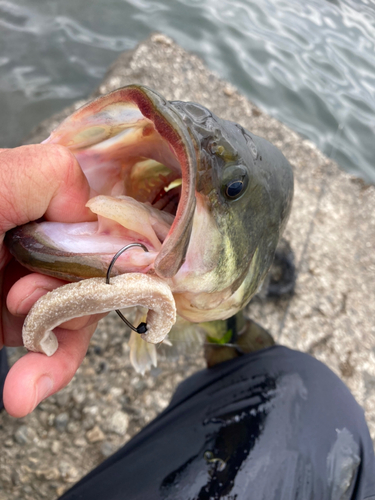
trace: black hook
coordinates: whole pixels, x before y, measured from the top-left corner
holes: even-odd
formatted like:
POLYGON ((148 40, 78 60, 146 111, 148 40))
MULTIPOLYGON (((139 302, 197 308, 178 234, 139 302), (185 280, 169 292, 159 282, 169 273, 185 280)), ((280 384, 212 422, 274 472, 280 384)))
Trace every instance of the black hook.
MULTIPOLYGON (((148 251, 147 247, 140 243, 134 243, 125 246, 116 253, 112 259, 107 271, 106 278, 106 283, 110 285, 110 274, 113 267, 116 261, 120 256, 123 253, 127 250, 132 247, 138 247, 142 248, 145 252, 149 252, 148 251)), ((134 331, 140 334, 147 333, 147 323, 141 322, 138 327, 134 327, 124 316, 118 309, 116 312, 121 319, 134 331)))

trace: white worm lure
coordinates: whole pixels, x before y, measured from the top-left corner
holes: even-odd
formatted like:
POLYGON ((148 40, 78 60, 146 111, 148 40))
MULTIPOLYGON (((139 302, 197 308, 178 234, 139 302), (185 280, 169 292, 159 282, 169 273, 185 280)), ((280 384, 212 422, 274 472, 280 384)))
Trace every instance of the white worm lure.
POLYGON ((70 283, 47 293, 34 304, 25 320, 22 331, 24 346, 31 351, 44 353, 49 356, 55 353, 58 347, 58 341, 52 330, 61 324, 71 319, 88 315, 107 312, 117 309, 136 306, 143 306, 149 309, 147 316, 147 332, 140 335, 144 340, 153 344, 161 342, 169 332, 176 320, 176 310, 174 298, 168 285, 159 278, 139 273, 128 273, 111 278, 111 283, 107 284, 105 278, 93 278, 74 283, 70 283))

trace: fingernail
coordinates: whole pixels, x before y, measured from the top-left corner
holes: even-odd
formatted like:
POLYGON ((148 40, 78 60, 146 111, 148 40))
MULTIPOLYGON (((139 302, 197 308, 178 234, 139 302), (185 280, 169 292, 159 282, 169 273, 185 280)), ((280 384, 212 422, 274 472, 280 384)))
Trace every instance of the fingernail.
POLYGON ((38 404, 49 396, 53 391, 54 384, 52 379, 48 376, 44 375, 39 378, 39 379, 36 384, 36 403, 34 407, 35 408, 38 404))

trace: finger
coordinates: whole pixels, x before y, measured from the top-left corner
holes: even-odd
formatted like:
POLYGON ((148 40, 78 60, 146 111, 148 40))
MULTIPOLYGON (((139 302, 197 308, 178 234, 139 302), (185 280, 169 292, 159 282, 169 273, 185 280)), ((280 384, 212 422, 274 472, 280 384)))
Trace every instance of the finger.
POLYGON ((53 356, 49 357, 40 353, 29 353, 15 363, 9 372, 5 382, 3 397, 4 405, 8 413, 15 417, 22 417, 30 413, 44 399, 65 387, 70 381, 80 365, 87 350, 90 339, 95 330, 96 325, 91 325, 83 329, 73 332, 63 329, 55 329, 59 344, 59 348, 53 356))
MULTIPOLYGON (((21 335, 22 331, 23 320, 37 300, 48 292, 67 283, 58 279, 35 273, 31 273, 20 278, 9 290, 6 301, 6 308, 3 312, 3 324, 5 344, 9 346, 15 346, 22 345, 21 335)), ((97 323, 106 314, 94 314, 94 315, 75 318, 61 325, 62 328, 69 330, 78 330, 90 325, 97 323)))
POLYGON ((65 283, 60 280, 35 273, 31 273, 21 277, 21 271, 17 273, 13 277, 13 267, 8 266, 5 270, 4 277, 4 293, 8 292, 6 296, 6 300, 2 308, 2 325, 4 344, 8 346, 17 346, 22 345, 22 329, 24 318, 32 306, 41 296, 65 283), (14 284, 14 279, 18 280, 14 284))
POLYGON ((30 273, 25 276, 21 277, 13 284, 9 290, 6 301, 7 307, 11 314, 18 316, 23 316, 27 314, 34 303, 42 296, 48 292, 66 284, 66 281, 36 273, 30 273))
POLYGON ((55 221, 74 222, 91 220, 95 218, 89 209, 85 207, 90 195, 89 184, 73 154, 65 147, 50 144, 25 146, 0 152, 0 235, 12 228, 37 219, 44 216, 55 221))
MULTIPOLYGON (((22 335, 25 316, 19 317, 15 317, 4 311, 4 313, 7 317, 6 322, 6 326, 4 329, 4 340, 1 346, 14 347, 18 347, 23 345, 23 340, 22 335)), ((68 331, 75 332, 91 325, 96 325, 100 319, 102 319, 107 314, 96 314, 73 319, 61 324, 59 328, 63 328, 68 331)))
POLYGON ((91 325, 95 325, 103 318, 108 314, 106 313, 102 313, 100 314, 94 314, 89 316, 85 316, 77 318, 74 318, 61 324, 59 328, 63 328, 67 330, 74 331, 82 329, 91 325))

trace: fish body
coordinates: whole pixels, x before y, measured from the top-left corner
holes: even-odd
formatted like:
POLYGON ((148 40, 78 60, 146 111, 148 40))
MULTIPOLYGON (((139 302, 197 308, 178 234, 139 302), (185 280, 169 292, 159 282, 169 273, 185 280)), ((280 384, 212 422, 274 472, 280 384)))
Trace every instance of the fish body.
POLYGON ((166 100, 156 92, 143 86, 132 85, 114 91, 87 104, 65 120, 45 142, 66 146, 73 152, 87 177, 93 195, 88 204, 98 221, 73 224, 34 222, 14 229, 7 234, 6 243, 12 254, 27 268, 71 281, 104 276, 113 256, 119 249, 132 242, 141 242, 149 249, 147 253, 135 248, 125 253, 116 261, 112 274, 142 273, 162 279, 172 290, 178 314, 189 321, 196 322, 226 319, 244 307, 259 288, 271 265, 276 247, 287 221, 291 209, 293 193, 293 169, 280 151, 266 140, 252 134, 236 123, 220 119, 206 108, 196 103, 166 100))

